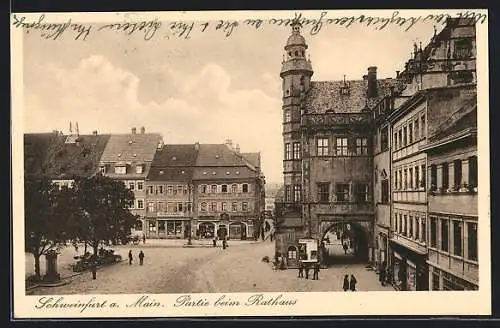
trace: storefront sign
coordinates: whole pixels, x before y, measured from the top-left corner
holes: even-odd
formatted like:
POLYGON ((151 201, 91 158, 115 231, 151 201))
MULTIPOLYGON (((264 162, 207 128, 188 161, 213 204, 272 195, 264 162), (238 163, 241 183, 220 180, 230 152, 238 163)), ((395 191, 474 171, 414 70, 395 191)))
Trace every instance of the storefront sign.
POLYGON ((314 239, 299 239, 300 251, 302 255, 301 260, 303 262, 317 262, 318 260, 318 241, 314 239))

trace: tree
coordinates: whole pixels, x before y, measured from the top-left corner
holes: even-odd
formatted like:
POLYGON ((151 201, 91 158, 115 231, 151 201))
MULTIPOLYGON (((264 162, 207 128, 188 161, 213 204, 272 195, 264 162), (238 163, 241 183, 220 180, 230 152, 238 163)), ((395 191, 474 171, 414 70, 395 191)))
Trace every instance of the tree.
POLYGON ((74 187, 79 208, 75 226, 76 236, 81 240, 88 242, 96 255, 101 244, 109 244, 110 241, 121 241, 128 240, 131 234, 131 229, 138 218, 130 212, 129 207, 133 204, 134 198, 133 192, 125 187, 124 183, 99 174, 90 178, 82 178, 75 181, 74 187))
POLYGON ((74 206, 74 195, 71 190, 66 187, 60 188, 45 178, 38 180, 25 180, 25 249, 33 255, 35 263, 35 281, 41 281, 40 262, 40 256, 41 256, 66 244, 68 237, 68 223, 71 219, 74 206))

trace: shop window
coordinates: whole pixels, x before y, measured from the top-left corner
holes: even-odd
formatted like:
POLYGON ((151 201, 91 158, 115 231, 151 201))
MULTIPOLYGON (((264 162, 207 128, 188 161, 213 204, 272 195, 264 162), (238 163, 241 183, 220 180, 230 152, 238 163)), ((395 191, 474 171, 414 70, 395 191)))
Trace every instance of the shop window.
POLYGON ((330 202, 329 201, 329 190, 330 184, 328 183, 319 183, 317 184, 318 196, 318 201, 324 203, 330 202))
POLYGON ((459 221, 454 220, 453 223, 453 254, 458 256, 462 256, 462 223, 459 221))
POLYGON ((441 219, 441 250, 447 252, 449 251, 449 223, 447 219, 441 219))
POLYGON ((142 231, 143 227, 143 223, 142 220, 136 220, 135 226, 135 230, 142 231))
POLYGON ((153 233, 156 232, 156 222, 154 221, 149 221, 148 230, 148 231, 153 233))
POLYGON ((340 184, 336 184, 336 201, 339 202, 347 202, 350 200, 349 193, 349 184, 344 184, 338 183, 340 184))
POLYGON ((158 221, 158 232, 160 233, 164 233, 166 232, 165 221, 158 221))
POLYGON ((477 233, 477 224, 475 223, 469 222, 467 223, 468 243, 468 259, 473 261, 477 261, 478 259, 478 254, 477 233))
POLYGON ((431 218, 430 219, 430 246, 434 248, 437 248, 437 219, 433 217, 431 218))

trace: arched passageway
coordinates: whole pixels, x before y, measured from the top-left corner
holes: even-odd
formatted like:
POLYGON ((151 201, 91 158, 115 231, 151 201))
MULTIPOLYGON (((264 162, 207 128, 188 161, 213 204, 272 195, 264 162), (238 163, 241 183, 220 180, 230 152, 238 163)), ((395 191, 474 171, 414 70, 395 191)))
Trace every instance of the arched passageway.
POLYGON ((331 266, 340 264, 361 263, 367 263, 368 259, 368 240, 366 232, 360 224, 354 223, 333 223, 324 231, 321 241, 322 263, 327 266, 331 266))

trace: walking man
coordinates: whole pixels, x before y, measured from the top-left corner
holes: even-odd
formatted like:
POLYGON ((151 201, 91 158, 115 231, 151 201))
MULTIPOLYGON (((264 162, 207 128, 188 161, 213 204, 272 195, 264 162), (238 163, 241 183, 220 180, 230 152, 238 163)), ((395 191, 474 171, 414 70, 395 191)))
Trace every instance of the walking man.
POLYGON ((141 250, 139 254, 139 259, 141 267, 143 264, 144 258, 144 254, 142 250, 141 250))
POLYGON ((95 260, 96 259, 92 260, 91 265, 92 279, 95 280, 96 280, 96 274, 97 264, 95 260))
POLYGON ((347 248, 348 250, 347 242, 344 242, 343 244, 343 248, 346 255, 347 253, 347 248))
POLYGON ((315 263, 313 266, 313 280, 319 280, 319 275, 320 267, 319 263, 315 263))
POLYGON ((299 261, 298 272, 298 276, 299 278, 303 278, 303 274, 304 266, 302 262, 303 261, 299 261))
POLYGON ((351 274, 350 280, 349 283, 349 289, 354 292, 355 290, 356 292, 356 285, 357 281, 355 277, 351 274))
POLYGON ((130 249, 128 255, 129 261, 129 265, 132 265, 133 257, 132 252, 130 249))
POLYGON ((345 275, 344 277, 343 284, 343 288, 344 292, 348 291, 350 286, 349 285, 349 280, 348 275, 345 275))
POLYGON ((146 237, 144 233, 143 235, 143 239, 142 237, 143 241, 143 244, 147 243, 146 242, 146 237))
POLYGON ((305 279, 309 279, 309 263, 305 263, 304 267, 305 273, 305 279))
POLYGON ((213 247, 216 247, 216 242, 217 244, 216 237, 214 237, 212 241, 213 243, 213 247))

